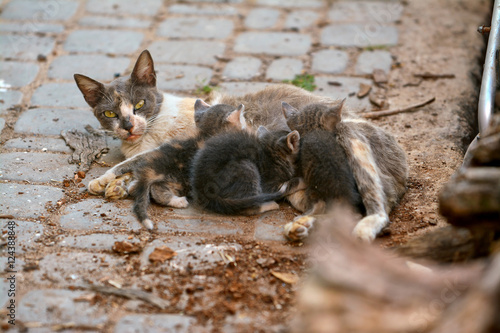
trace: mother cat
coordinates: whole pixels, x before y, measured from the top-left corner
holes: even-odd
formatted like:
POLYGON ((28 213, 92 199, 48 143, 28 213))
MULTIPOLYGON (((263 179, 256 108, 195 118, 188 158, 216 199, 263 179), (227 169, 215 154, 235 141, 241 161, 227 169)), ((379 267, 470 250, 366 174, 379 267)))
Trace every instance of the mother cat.
MULTIPOLYGON (((104 194, 110 198, 121 198, 127 195, 125 182, 130 176, 121 176, 132 170, 128 166, 133 156, 155 148, 174 137, 195 135, 194 112, 195 99, 178 97, 168 94, 160 93, 156 87, 156 76, 153 60, 149 52, 146 50, 141 53, 129 77, 121 77, 108 84, 103 84, 83 75, 75 74, 74 78, 85 99, 92 109, 103 128, 122 140, 121 150, 127 159, 109 170, 102 176, 89 183, 89 192, 93 194, 104 194)), ((366 216, 360 220, 354 230, 355 237, 371 242, 389 221, 388 214, 404 193, 407 179, 407 166, 404 152, 391 135, 386 135, 384 139, 373 136, 375 126, 363 120, 356 118, 350 113, 343 109, 342 122, 349 129, 342 143, 348 157, 366 210, 366 216), (391 159, 376 158, 375 153, 391 159)), ((274 85, 257 92, 238 97, 223 95, 215 93, 208 102, 212 104, 245 105, 244 121, 251 130, 263 125, 270 129, 288 129, 281 105, 285 102, 298 109, 312 103, 320 103, 333 106, 338 105, 339 101, 314 95, 302 89, 289 85, 274 85)), ((288 238, 297 239, 307 234, 299 223, 295 228, 287 228, 288 238)), ((153 199, 161 197, 162 189, 153 187, 150 192, 153 199)))

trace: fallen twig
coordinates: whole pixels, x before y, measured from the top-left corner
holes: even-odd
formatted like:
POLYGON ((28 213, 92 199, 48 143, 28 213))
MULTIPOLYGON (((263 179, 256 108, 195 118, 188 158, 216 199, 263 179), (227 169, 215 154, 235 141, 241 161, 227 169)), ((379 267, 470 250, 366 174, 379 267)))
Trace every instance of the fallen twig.
POLYGON ((363 114, 362 113, 362 117, 372 119, 387 116, 396 114, 401 113, 413 111, 415 109, 422 107, 431 103, 435 101, 435 97, 432 97, 432 98, 424 102, 416 104, 403 108, 396 109, 383 111, 370 112, 363 114))
POLYGON ((91 290, 102 293, 107 294, 113 295, 130 299, 138 299, 149 303, 161 309, 166 309, 170 305, 169 302, 151 293, 136 289, 118 289, 113 287, 101 286, 90 285, 88 288, 91 290))
POLYGON ((420 74, 413 74, 414 77, 418 77, 424 79, 450 79, 455 78, 455 74, 437 74, 427 73, 424 73, 420 74))

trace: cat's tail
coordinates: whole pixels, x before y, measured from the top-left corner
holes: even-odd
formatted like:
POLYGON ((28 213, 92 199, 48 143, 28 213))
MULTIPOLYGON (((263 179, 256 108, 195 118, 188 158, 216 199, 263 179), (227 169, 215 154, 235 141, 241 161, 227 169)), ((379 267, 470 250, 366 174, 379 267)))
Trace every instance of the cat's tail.
POLYGON ((149 230, 153 230, 154 226, 153 222, 149 218, 147 212, 150 202, 150 190, 153 182, 141 177, 142 178, 137 179, 131 188, 130 192, 134 198, 133 211, 139 221, 143 226, 149 230))
POLYGON ((280 208, 275 201, 285 197, 286 193, 279 191, 280 192, 267 193, 241 198, 215 198, 207 202, 204 208, 216 213, 222 214, 233 215, 241 214, 246 215, 253 215, 280 208))

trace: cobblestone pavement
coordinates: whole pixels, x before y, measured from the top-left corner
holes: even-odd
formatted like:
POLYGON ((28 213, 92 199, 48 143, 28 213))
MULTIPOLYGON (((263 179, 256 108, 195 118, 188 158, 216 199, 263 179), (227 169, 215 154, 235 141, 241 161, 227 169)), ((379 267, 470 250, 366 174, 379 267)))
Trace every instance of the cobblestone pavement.
MULTIPOLYGON (((203 325, 181 305, 183 294, 176 301, 176 310, 160 311, 137 299, 125 301, 119 297, 103 301, 83 287, 90 283, 151 291, 147 284, 163 279, 168 283, 168 275, 148 274, 148 256, 156 246, 167 245, 179 254, 159 267, 161 271, 174 271, 197 270, 224 266, 226 261, 219 248, 235 250, 247 246, 270 246, 290 255, 292 261, 304 251, 285 242, 282 235, 282 225, 298 214, 285 205, 277 212, 246 219, 216 216, 190 209, 182 210, 152 207, 152 215, 160 227, 153 237, 144 232, 131 214, 131 201, 107 202, 101 198, 86 196, 84 190, 72 184, 66 188, 62 181, 73 178, 76 166, 68 163, 71 150, 59 135, 62 130, 99 125, 73 81, 73 73, 81 73, 103 82, 129 72, 140 52, 148 48, 155 60, 159 89, 185 96, 197 95, 201 86, 210 85, 230 94, 241 94, 261 88, 274 82, 293 79, 296 74, 309 73, 315 75, 316 93, 337 98, 348 97, 347 104, 359 110, 372 110, 369 99, 356 97, 361 82, 372 86, 371 73, 377 68, 388 74, 397 64, 390 50, 400 42, 401 21, 405 8, 400 1, 252 0, 205 1, 119 0, 0 0, 0 128, 2 132, 0 156, 0 209, 2 230, 8 235, 10 221, 15 221, 16 245, 16 327, 7 323, 10 282, 5 278, 0 281, 1 328, 18 333, 22 323, 32 332, 49 332, 57 329, 66 332, 177 332, 204 331, 203 325), (130 267, 129 256, 118 255, 111 250, 115 241, 143 242, 145 249, 134 258, 133 270, 142 270, 142 274, 128 274, 130 267)), ((91 169, 83 181, 84 185, 121 159, 118 141, 109 138, 110 153, 91 169)), ((243 331, 255 318, 230 310, 220 331, 227 332, 243 331)), ((0 264, 8 270, 7 250, 5 246, 0 264)), ((273 331, 287 326, 273 323, 273 331)), ((161 297, 171 300, 166 292, 161 297)))

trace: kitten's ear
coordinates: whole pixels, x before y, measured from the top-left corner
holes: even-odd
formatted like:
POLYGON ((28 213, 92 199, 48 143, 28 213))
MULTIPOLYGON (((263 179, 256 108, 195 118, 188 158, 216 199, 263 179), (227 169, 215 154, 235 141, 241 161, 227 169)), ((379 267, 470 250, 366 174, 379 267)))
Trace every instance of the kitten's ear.
POLYGON ((84 97, 89 106, 93 108, 97 105, 103 96, 104 92, 104 85, 101 83, 86 76, 79 74, 74 74, 74 78, 77 85, 84 97))
POLYGON ((202 118, 200 117, 204 114, 206 110, 208 110, 211 106, 201 99, 197 99, 195 102, 194 109, 195 122, 197 122, 202 118))
POLYGON ((240 104, 236 110, 231 112, 226 118, 226 121, 231 124, 235 127, 243 129, 246 127, 246 122, 242 124, 242 119, 244 122, 244 117, 242 117, 243 111, 244 113, 244 108, 245 108, 243 104, 240 104))
POLYGON ((293 116, 298 113, 298 110, 293 107, 287 103, 286 102, 282 102, 282 111, 286 119, 293 116))
POLYGON ((324 117, 323 122, 323 126, 324 126, 326 130, 333 131, 337 125, 341 120, 342 113, 342 109, 346 100, 345 97, 339 104, 335 106, 328 109, 327 113, 324 117))
POLYGON ((290 149, 292 153, 296 153, 299 151, 300 141, 300 135, 298 131, 294 130, 287 135, 287 145, 289 149, 290 149))
POLYGON ((261 125, 261 126, 258 127, 257 132, 257 136, 259 139, 269 134, 270 132, 267 128, 261 125))
POLYGON ((134 83, 144 84, 151 86, 156 86, 156 76, 154 68, 154 63, 151 55, 148 50, 144 50, 140 55, 137 60, 133 70, 131 74, 131 78, 134 83))

